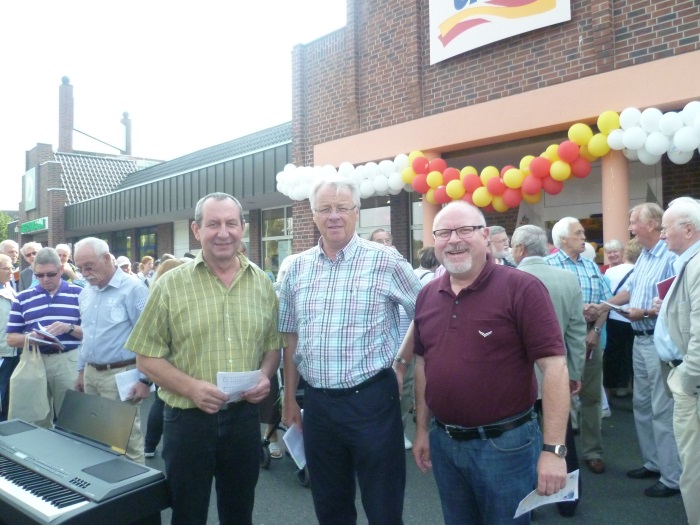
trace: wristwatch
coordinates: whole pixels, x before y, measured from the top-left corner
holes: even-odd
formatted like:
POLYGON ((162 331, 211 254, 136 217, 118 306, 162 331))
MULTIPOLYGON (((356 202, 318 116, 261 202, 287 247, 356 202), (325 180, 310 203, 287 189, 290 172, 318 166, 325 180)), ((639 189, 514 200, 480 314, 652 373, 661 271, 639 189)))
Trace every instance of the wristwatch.
POLYGON ((144 378, 140 378, 139 381, 150 388, 153 384, 153 382, 149 380, 144 378))
POLYGON ((602 332, 602 328, 598 327, 599 326, 594 326, 593 328, 595 332, 595 333, 600 334, 602 332))
POLYGON ((67 334, 71 334, 74 330, 74 324, 70 324, 69 327, 69 331, 68 329, 67 334))
POLYGON ((560 458, 565 458, 567 454, 567 447, 564 445, 553 445, 543 444, 542 450, 548 452, 554 453, 556 455, 560 458))
POLYGON ((403 365, 406 366, 408 365, 408 361, 406 359, 399 356, 396 356, 394 359, 394 363, 398 363, 403 365))
POLYGON ((650 317, 649 314, 648 310, 644 309, 643 312, 643 318, 648 318, 650 317))

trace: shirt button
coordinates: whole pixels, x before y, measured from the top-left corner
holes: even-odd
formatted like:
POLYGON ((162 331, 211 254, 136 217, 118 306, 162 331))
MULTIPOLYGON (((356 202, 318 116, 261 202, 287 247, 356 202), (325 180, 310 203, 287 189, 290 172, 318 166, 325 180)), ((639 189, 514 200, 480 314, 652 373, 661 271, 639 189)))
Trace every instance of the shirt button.
POLYGON ((457 317, 454 313, 452 316, 453 320, 454 319, 457 317))
POLYGON ((226 341, 229 341, 230 343, 231 339, 230 337, 226 339, 228 340, 226 341))
POLYGON ((459 304, 459 300, 456 300, 454 304, 457 304, 455 305, 459 304))

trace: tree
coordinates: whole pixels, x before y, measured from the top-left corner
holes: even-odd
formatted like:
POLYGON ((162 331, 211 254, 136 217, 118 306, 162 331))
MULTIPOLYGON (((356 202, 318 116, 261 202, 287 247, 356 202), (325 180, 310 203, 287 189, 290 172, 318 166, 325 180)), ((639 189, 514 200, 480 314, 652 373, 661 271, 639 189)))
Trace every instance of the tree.
POLYGON ((8 215, 6 213, 0 212, 0 243, 8 238, 8 223, 12 222, 12 218, 8 215))

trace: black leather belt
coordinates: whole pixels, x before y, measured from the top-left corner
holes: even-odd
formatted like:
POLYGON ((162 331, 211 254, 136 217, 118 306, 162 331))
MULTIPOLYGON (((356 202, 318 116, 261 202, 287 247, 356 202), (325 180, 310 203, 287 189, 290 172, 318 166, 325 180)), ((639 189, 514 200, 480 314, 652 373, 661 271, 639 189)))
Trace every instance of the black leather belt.
POLYGON ((125 360, 117 362, 105 364, 88 363, 88 365, 92 367, 98 371, 105 371, 120 368, 136 364, 136 358, 133 359, 125 360))
POLYGON ((637 336, 650 336, 654 335, 654 329, 649 329, 651 330, 633 330, 634 335, 637 336))
POLYGON ((665 362, 666 365, 671 368, 676 368, 682 364, 683 364, 683 360, 681 359, 675 359, 677 360, 672 360, 668 362, 665 362))
POLYGON ((54 347, 50 347, 45 349, 42 348, 44 347, 40 347, 40 353, 44 355, 50 355, 64 353, 71 350, 67 349, 62 350, 54 347))
POLYGON ((382 369, 380 372, 366 380, 352 387, 346 388, 330 389, 318 388, 307 385, 308 388, 316 392, 322 393, 331 397, 341 397, 354 394, 367 387, 379 381, 388 377, 392 374, 394 374, 393 369, 388 368, 386 369, 382 369))
POLYGON ((436 419, 435 422, 438 427, 444 429, 450 438, 459 441, 466 441, 476 439, 482 439, 482 437, 489 439, 499 437, 505 432, 521 426, 532 419, 532 408, 527 412, 513 420, 505 422, 500 424, 486 425, 479 427, 464 427, 453 425, 447 425, 442 423, 436 419))

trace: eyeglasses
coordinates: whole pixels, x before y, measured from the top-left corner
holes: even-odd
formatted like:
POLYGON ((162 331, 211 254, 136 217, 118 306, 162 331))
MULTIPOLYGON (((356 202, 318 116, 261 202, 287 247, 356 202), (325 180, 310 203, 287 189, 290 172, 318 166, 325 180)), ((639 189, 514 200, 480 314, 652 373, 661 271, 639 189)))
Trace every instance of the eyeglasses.
POLYGON ((329 216, 334 213, 336 213, 339 215, 346 215, 357 208, 356 205, 350 208, 344 207, 339 207, 335 208, 328 207, 320 209, 314 209, 314 212, 324 216, 329 216))
POLYGON ((477 230, 483 229, 486 226, 482 225, 475 225, 471 226, 465 226, 454 229, 441 229, 433 231, 433 235, 436 240, 446 241, 450 239, 454 231, 457 234, 458 238, 465 240, 471 238, 477 230))
POLYGON ((58 272, 49 272, 45 273, 36 273, 34 274, 37 279, 42 279, 47 277, 50 278, 55 278, 58 274, 58 272))
POLYGON ((673 225, 666 227, 662 227, 660 231, 661 234, 666 234, 667 231, 677 226, 682 226, 690 223, 686 222, 680 222, 673 225))

